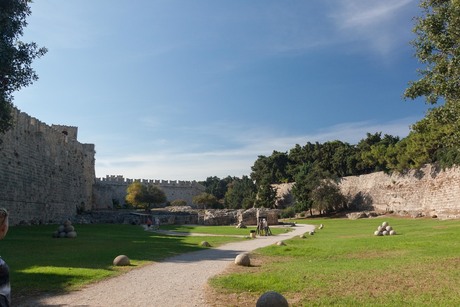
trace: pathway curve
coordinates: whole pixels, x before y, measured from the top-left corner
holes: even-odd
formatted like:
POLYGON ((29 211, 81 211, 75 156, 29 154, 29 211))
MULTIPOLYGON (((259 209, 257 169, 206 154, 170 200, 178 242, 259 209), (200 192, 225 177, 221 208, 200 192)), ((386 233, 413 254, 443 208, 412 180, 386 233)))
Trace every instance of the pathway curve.
POLYGON ((138 306, 173 307, 177 306, 182 307, 205 306, 204 289, 208 279, 224 271, 229 264, 234 262, 235 257, 240 253, 247 252, 276 243, 278 241, 285 240, 313 230, 315 226, 297 224, 291 232, 281 234, 276 236, 258 237, 256 239, 230 243, 214 248, 175 256, 156 263, 139 268, 119 276, 93 284, 81 290, 62 295, 43 297, 32 302, 25 303, 19 306, 114 306, 124 306, 129 307, 138 306))

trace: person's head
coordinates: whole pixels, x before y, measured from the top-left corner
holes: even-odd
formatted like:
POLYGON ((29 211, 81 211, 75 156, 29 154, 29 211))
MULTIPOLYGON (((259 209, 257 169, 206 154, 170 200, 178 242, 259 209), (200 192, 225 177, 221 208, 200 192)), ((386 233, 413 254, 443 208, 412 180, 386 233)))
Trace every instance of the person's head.
POLYGON ((9 226, 8 215, 8 211, 4 208, 0 208, 0 239, 3 239, 6 235, 8 231, 9 226))

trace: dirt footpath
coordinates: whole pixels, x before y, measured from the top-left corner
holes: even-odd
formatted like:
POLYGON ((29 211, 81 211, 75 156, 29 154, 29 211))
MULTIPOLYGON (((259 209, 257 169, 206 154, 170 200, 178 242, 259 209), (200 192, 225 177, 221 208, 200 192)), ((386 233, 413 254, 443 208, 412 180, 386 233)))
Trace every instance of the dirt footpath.
POLYGON ((313 225, 298 225, 293 227, 293 231, 275 236, 259 237, 255 239, 231 243, 215 248, 184 254, 166 259, 161 262, 135 269, 123 275, 90 285, 82 290, 63 295, 44 297, 17 306, 124 306, 129 307, 138 306, 169 307, 179 306, 184 307, 205 306, 204 293, 204 288, 209 278, 223 272, 228 265, 233 265, 234 259, 239 253, 247 252, 276 243, 277 241, 289 239, 315 229, 313 225))

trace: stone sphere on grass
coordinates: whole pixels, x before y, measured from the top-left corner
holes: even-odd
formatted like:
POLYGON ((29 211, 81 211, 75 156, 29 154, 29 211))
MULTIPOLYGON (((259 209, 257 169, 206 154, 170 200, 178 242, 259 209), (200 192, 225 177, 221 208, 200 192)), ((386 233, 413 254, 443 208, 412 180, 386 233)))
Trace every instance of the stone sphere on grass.
POLYGON ((207 247, 211 247, 210 243, 206 241, 202 241, 200 244, 200 246, 207 247))
POLYGON ((74 231, 69 232, 67 234, 67 238, 75 238, 77 237, 77 233, 74 231))
POLYGON ((116 266, 126 266, 130 265, 130 259, 125 255, 118 255, 113 261, 113 265, 116 266))
POLYGON ((236 256, 234 261, 236 265, 245 266, 250 266, 250 258, 248 254, 246 253, 241 253, 236 256))
POLYGON ((269 291, 262 294, 257 301, 256 306, 257 307, 288 307, 289 305, 285 297, 279 293, 274 291, 269 291))

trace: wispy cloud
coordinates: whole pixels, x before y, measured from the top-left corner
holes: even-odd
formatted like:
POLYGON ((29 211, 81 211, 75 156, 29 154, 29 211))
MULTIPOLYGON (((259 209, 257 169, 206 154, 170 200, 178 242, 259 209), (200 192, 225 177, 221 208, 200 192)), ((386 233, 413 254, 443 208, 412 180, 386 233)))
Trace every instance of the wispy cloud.
POLYGON ((384 1, 372 0, 352 0, 340 2, 335 9, 330 15, 336 26, 341 36, 346 40, 352 41, 365 42, 375 51, 383 55, 385 55, 392 51, 402 40, 406 41, 408 32, 410 34, 410 26, 411 19, 407 11, 413 9, 415 0, 388 0, 384 1), (407 19, 407 23, 402 23, 408 25, 408 28, 401 28, 401 23, 399 19, 403 20, 407 19))
POLYGON ((123 175, 127 178, 160 179, 169 180, 204 180, 211 175, 220 177, 250 175, 251 167, 259 155, 270 155, 274 151, 287 152, 297 144, 303 145, 309 142, 318 142, 322 143, 327 141, 338 140, 354 144, 365 137, 367 132, 373 133, 378 132, 404 137, 409 133, 409 124, 414 122, 414 118, 405 118, 400 120, 384 123, 369 122, 343 123, 310 134, 291 136, 278 135, 273 132, 267 132, 260 129, 255 129, 251 131, 247 129, 241 130, 232 129, 231 133, 227 132, 227 137, 233 138, 236 145, 220 150, 190 151, 186 148, 178 146, 156 151, 147 151, 137 154, 104 156, 105 149, 101 150, 101 155, 96 160, 97 176, 114 175, 123 175))

